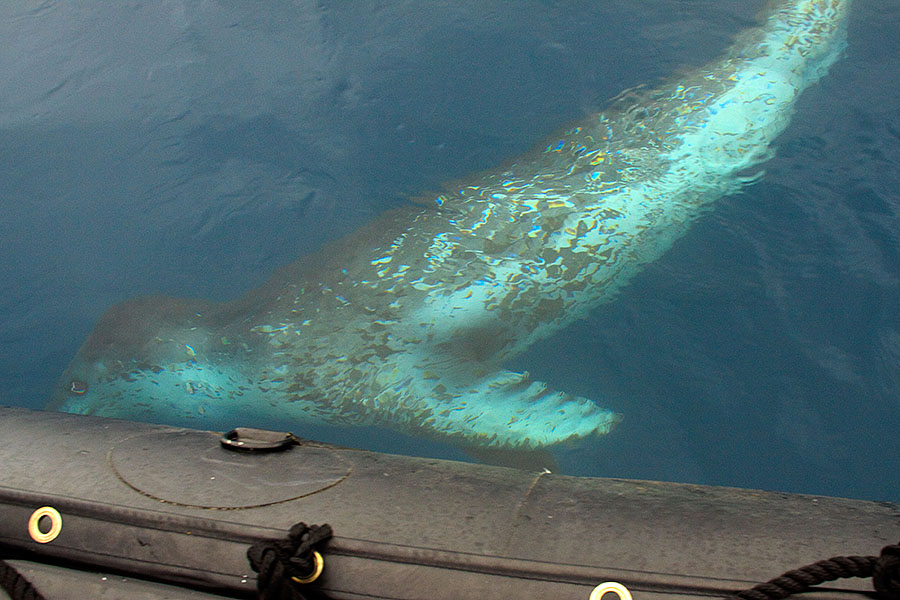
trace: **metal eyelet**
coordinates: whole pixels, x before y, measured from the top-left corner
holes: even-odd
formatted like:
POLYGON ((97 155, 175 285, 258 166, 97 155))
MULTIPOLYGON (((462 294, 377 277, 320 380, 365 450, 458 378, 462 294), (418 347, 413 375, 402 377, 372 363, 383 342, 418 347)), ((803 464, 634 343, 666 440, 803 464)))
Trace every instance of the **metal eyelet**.
POLYGON ((28 530, 29 534, 34 541, 38 543, 48 543, 56 539, 60 533, 62 528, 62 519, 60 513, 55 509, 49 506, 45 506, 35 510, 29 519, 28 526, 28 530), (50 521, 50 528, 46 533, 41 531, 39 524, 42 517, 47 517, 50 521))
POLYGON ((295 582, 301 584, 306 584, 314 582, 322 574, 324 567, 324 560, 322 556, 318 551, 313 551, 315 567, 314 565, 314 571, 309 575, 305 577, 299 577, 293 576, 291 579, 295 582))
POLYGON ((612 592, 618 596, 620 600, 632 600, 632 596, 628 589, 622 584, 615 582, 604 582, 595 587, 589 596, 589 600, 601 600, 604 594, 608 592, 612 592))

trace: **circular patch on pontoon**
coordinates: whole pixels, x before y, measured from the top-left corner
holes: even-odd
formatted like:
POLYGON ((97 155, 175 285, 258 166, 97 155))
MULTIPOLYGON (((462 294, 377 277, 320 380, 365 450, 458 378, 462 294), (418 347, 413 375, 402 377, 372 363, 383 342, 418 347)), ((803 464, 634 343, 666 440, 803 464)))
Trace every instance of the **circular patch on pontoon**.
POLYGON ((234 509, 258 507, 303 498, 339 484, 350 472, 350 463, 331 447, 306 444, 277 452, 238 452, 224 449, 219 442, 219 435, 209 432, 189 430, 151 432, 131 437, 115 445, 108 455, 109 464, 122 481, 140 493, 160 501, 190 507, 217 509, 234 509))

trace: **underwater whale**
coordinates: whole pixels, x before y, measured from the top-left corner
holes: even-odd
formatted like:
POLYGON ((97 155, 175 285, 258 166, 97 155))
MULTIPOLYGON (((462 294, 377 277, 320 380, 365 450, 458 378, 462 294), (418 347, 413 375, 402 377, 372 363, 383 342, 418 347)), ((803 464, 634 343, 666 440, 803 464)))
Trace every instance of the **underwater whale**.
POLYGON ((49 407, 71 412, 177 424, 214 425, 315 422, 339 425, 372 425, 486 449, 532 449, 607 432, 621 417, 589 399, 554 390, 527 375, 503 369, 504 362, 610 299, 645 264, 660 257, 711 202, 758 178, 753 169, 771 156, 771 143, 787 126, 799 93, 822 77, 843 51, 849 0, 786 0, 773 7, 759 27, 743 33, 720 60, 655 89, 627 95, 504 167, 463 180, 434 197, 430 206, 413 205, 386 213, 357 232, 276 273, 265 285, 228 304, 160 297, 141 298, 116 305, 103 315, 58 383, 49 407))

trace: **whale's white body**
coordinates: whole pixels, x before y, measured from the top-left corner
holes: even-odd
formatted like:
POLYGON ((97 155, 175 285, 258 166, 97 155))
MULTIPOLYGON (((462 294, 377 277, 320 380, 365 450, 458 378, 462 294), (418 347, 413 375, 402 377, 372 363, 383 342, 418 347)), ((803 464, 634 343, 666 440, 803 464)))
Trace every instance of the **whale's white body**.
POLYGON ((223 305, 150 298, 115 306, 100 322, 60 382, 53 404, 63 410, 182 423, 189 418, 206 418, 206 423, 316 421, 382 425, 483 446, 533 448, 607 431, 618 417, 590 400, 550 390, 526 375, 502 370, 501 363, 608 300, 645 263, 659 258, 708 204, 752 179, 754 168, 769 157, 771 144, 788 124, 798 94, 821 77, 842 52, 849 0, 788 0, 775 8, 761 28, 744 33, 723 58, 680 81, 643 94, 630 105, 622 101, 568 130, 506 168, 474 177, 435 199, 435 206, 390 213, 310 261, 316 268, 290 267, 244 299, 223 305))

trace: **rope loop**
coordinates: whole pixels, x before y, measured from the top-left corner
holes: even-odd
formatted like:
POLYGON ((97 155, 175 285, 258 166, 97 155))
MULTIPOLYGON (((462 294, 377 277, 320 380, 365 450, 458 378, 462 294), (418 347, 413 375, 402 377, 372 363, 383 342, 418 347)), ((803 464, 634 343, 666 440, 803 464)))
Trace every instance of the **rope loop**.
POLYGON ((828 581, 852 577, 872 577, 874 588, 880 600, 900 600, 900 545, 890 545, 883 548, 880 556, 839 556, 817 562, 798 569, 789 571, 765 583, 757 585, 750 589, 741 591, 728 597, 732 600, 780 600, 794 594, 806 591, 812 586, 828 581))
POLYGON ((310 600, 323 597, 314 589, 307 586, 317 579, 323 568, 322 558, 316 549, 332 537, 332 529, 328 524, 308 526, 301 522, 292 526, 286 539, 266 540, 255 543, 248 550, 247 555, 253 570, 258 573, 257 586, 260 600, 310 600))
POLYGON ((30 582, 13 567, 4 561, 0 560, 0 589, 6 592, 12 600, 44 600, 44 598, 30 582))
POLYGON ((874 587, 880 598, 887 600, 900 600, 900 545, 888 545, 882 549, 880 556, 876 559, 872 575, 874 587))

